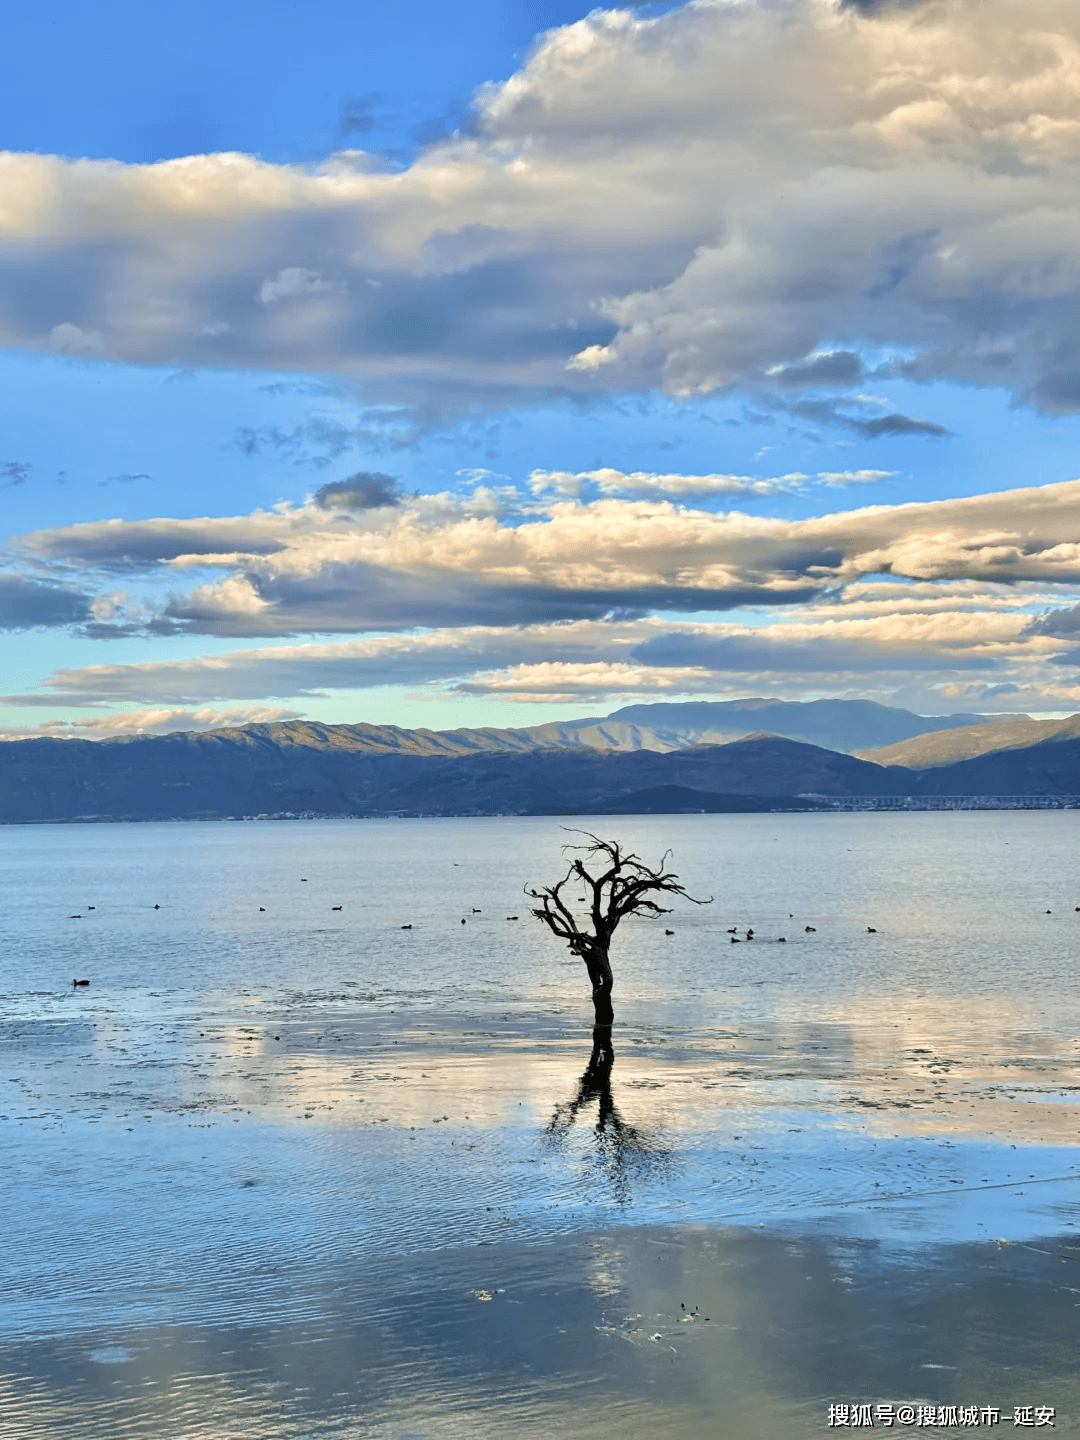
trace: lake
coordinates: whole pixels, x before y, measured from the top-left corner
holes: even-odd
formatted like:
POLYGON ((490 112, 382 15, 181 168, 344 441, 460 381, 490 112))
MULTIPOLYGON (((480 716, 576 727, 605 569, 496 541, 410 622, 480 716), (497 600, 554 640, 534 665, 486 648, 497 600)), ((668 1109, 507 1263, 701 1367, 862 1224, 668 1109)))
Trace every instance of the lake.
POLYGON ((895 1429, 962 1430, 964 1407, 1035 1408, 1060 1431, 1080 1422, 1080 1147, 1080 811, 147 824, 0 828, 0 1227, 0 1436, 195 1440, 301 1437, 651 1437, 802 1437, 827 1431, 830 1405, 897 1406, 895 1429), (594 1053, 585 969, 529 913, 522 886, 559 879, 573 823, 628 843, 650 864, 671 848, 671 866, 706 907, 677 902, 662 921, 626 921, 613 946, 616 1022, 610 1049, 594 1053))

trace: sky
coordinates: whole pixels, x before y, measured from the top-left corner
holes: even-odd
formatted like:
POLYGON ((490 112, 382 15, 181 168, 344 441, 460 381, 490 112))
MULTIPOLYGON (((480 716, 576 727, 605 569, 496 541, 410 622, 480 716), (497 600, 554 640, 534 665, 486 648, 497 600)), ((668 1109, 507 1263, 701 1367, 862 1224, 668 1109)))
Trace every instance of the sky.
POLYGON ((713 0, 590 11, 567 0, 398 0, 394 7, 350 0, 8 1, 0 63, 0 737, 96 738, 286 719, 433 727, 520 726, 607 713, 629 703, 743 697, 870 699, 927 713, 1068 715, 1080 709, 1080 21, 1075 0, 713 0))

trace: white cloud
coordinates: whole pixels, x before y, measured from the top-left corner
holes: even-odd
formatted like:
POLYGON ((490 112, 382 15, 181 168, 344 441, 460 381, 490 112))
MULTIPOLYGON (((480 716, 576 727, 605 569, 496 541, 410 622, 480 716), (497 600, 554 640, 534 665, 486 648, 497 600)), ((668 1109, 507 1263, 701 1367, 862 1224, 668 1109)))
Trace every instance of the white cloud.
POLYGON ((101 358, 107 353, 104 338, 98 330, 84 329, 67 321, 53 326, 49 334, 49 345, 56 353, 90 358, 101 358))
POLYGON ((428 150, 401 173, 378 172, 350 153, 313 169, 227 153, 138 166, 27 154, 0 155, 0 258, 6 271, 0 342, 145 363, 230 364, 356 374, 396 396, 484 395, 492 404, 542 392, 662 389, 689 396, 726 386, 769 387, 777 394, 858 387, 866 353, 903 355, 902 373, 1001 386, 1052 411, 1080 409, 1080 98, 1080 14, 1073 0, 939 0, 920 6, 840 7, 831 0, 761 0, 757 3, 693 3, 654 19, 610 9, 547 33, 515 77, 480 92, 471 129, 428 150))
POLYGON ((1016 711, 1032 693, 1056 697, 1041 708, 1069 708, 1069 696, 1080 689, 1073 675, 1054 662, 1063 642, 1030 626, 1030 593, 1021 594, 1013 607, 972 608, 978 594, 969 589, 954 590, 952 607, 937 605, 933 587, 926 585, 923 608, 890 608, 883 593, 877 606, 830 604, 768 624, 724 620, 689 624, 656 617, 525 626, 485 625, 322 643, 263 647, 171 661, 101 664, 56 671, 36 694, 3 698, 3 703, 48 707, 129 704, 172 710, 225 701, 299 700, 396 684, 515 701, 580 702, 639 696, 852 693, 887 698, 900 688, 937 696, 936 709, 957 708, 941 699, 957 686, 991 691, 986 708, 1016 711))
POLYGON ((52 719, 35 726, 0 726, 0 741, 31 738, 109 739, 127 735, 158 735, 180 731, 203 731, 255 724, 263 724, 298 719, 298 712, 279 707, 249 706, 227 710, 160 708, 152 710, 126 711, 101 716, 83 717, 70 721, 52 719))
POLYGON ((801 606, 879 572, 920 581, 1072 587, 1080 585, 1080 481, 937 502, 871 506, 797 521, 733 511, 717 513, 661 500, 598 498, 586 504, 559 498, 546 505, 483 488, 471 496, 420 496, 366 510, 327 509, 315 502, 237 517, 90 522, 23 537, 25 557, 63 569, 169 573, 179 583, 192 569, 218 569, 222 578, 175 591, 153 626, 239 637, 400 630, 421 626, 526 625, 558 620, 599 618, 615 610, 722 612, 748 607, 801 606))
POLYGON ((895 476, 896 472, 890 471, 870 469, 861 469, 854 471, 830 472, 819 472, 817 477, 823 484, 834 487, 845 487, 858 484, 873 484, 895 476))
MULTIPOLYGON (((530 487, 537 495, 550 490, 568 497, 580 496, 589 486, 606 495, 622 495, 644 497, 700 500, 722 496, 727 497, 762 498, 780 494, 795 494, 809 478, 805 473, 793 473, 778 477, 759 478, 729 474, 694 475, 641 472, 625 473, 609 468, 583 472, 571 472, 535 470, 530 475, 530 487)), ((882 476, 890 472, 860 472, 869 475, 882 476)))
MULTIPOLYGON (((294 297, 336 291, 343 289, 341 284, 324 280, 313 272, 302 267, 292 266, 280 269, 274 278, 265 280, 260 287, 256 298, 263 305, 294 297)), ((213 333, 217 327, 208 327, 208 332, 213 333)))

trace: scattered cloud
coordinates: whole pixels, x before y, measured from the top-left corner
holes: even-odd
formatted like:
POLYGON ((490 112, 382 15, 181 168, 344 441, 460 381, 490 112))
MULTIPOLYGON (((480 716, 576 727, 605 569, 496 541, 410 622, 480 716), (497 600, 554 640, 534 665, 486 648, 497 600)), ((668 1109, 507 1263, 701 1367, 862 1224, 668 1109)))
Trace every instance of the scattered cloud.
POLYGON ((368 92, 366 93, 347 97, 340 107, 338 126, 338 136, 342 139, 357 135, 366 134, 377 128, 379 122, 374 112, 377 106, 381 104, 384 98, 380 92, 368 92))
POLYGON ((559 471, 534 470, 530 476, 530 486, 535 495, 550 491, 566 497, 578 497, 591 491, 605 495, 621 495, 658 498, 706 500, 715 497, 763 498, 779 494, 797 493, 809 477, 801 473, 793 473, 778 477, 762 478, 728 474, 694 475, 635 472, 629 474, 608 468, 576 473, 559 471))
POLYGON ((866 438, 871 439, 886 435, 921 435, 939 438, 952 434, 946 427, 935 422, 908 416, 898 413, 891 413, 886 415, 865 420, 851 419, 846 422, 866 438))
POLYGON ((827 472, 819 472, 817 478, 822 484, 833 487, 845 487, 858 484, 874 484, 895 476, 897 472, 871 469, 862 469, 853 471, 827 472))
POLYGON ((0 488, 14 488, 24 485, 33 467, 27 463, 15 461, 1 461, 0 466, 0 488))
POLYGON ((856 352, 837 350, 815 354, 796 364, 778 365, 769 368, 766 372, 768 380, 784 389, 790 388, 847 387, 858 383, 863 377, 864 369, 862 359, 856 352))
POLYGON ((312 500, 315 505, 326 510, 353 510, 376 509, 399 505, 402 501, 395 477, 377 472, 358 472, 342 481, 328 482, 315 491, 312 500))

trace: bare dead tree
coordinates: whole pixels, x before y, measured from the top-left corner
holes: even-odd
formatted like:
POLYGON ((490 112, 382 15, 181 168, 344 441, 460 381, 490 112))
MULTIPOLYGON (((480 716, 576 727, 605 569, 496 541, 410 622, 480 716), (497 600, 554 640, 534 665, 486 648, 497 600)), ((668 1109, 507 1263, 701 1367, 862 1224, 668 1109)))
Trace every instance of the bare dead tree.
POLYGON ((569 945, 570 952, 583 958, 591 982, 596 1028, 610 1028, 614 1018, 611 995, 614 984, 609 955, 612 938, 620 921, 630 914, 653 918, 672 913, 650 897, 656 894, 673 895, 701 905, 712 901, 695 899, 665 867, 671 852, 665 852, 657 869, 646 866, 637 855, 626 851, 616 842, 602 840, 588 832, 580 832, 590 844, 564 847, 564 852, 581 851, 582 855, 571 859, 566 876, 554 885, 539 887, 525 886, 525 894, 541 903, 531 912, 569 945), (572 879, 585 887, 589 913, 589 925, 578 924, 578 918, 561 892, 572 879), (594 876, 586 866, 586 861, 606 867, 594 876))

